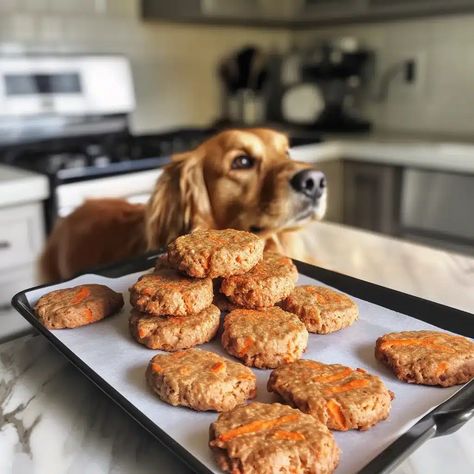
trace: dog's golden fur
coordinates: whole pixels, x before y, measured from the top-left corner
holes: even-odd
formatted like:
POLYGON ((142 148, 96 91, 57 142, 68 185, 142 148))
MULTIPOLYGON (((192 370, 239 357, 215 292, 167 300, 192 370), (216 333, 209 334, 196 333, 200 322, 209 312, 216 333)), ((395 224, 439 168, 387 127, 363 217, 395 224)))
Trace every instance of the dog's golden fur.
MULTIPOLYGON (((301 258, 295 226, 302 224, 297 217, 308 215, 299 198, 291 189, 289 181, 295 173, 311 165, 290 160, 288 153, 288 139, 282 134, 268 129, 227 130, 204 142, 194 150, 174 156, 171 163, 164 169, 146 206, 130 204, 120 199, 90 200, 56 225, 48 241, 40 262, 40 270, 45 282, 68 278, 85 269, 141 254, 147 250, 163 247, 178 236, 198 228, 232 228, 257 231, 267 240, 267 246, 275 248, 295 258, 301 258), (234 160, 240 156, 251 157, 251 167, 235 169, 234 160)), ((325 213, 325 197, 310 213, 319 219, 325 213)))

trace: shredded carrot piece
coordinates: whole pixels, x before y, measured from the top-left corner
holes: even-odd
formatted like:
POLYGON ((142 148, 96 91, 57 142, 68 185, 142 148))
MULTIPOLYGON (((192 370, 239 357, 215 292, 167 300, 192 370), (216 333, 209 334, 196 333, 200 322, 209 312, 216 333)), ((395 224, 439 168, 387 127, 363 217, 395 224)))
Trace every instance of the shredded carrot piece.
POLYGON ((179 373, 182 375, 187 375, 191 373, 191 368, 188 366, 183 366, 179 369, 179 373))
POLYGON ((222 361, 216 363, 211 367, 211 371, 215 373, 221 372, 225 367, 225 365, 222 361))
POLYGON ((221 434, 218 438, 220 441, 225 442, 230 440, 238 436, 262 431, 270 429, 281 424, 293 421, 297 419, 299 415, 295 414, 296 415, 288 415, 273 419, 267 420, 259 420, 246 424, 240 426, 236 428, 230 430, 225 433, 221 434))
POLYGON ((438 376, 444 373, 448 367, 448 366, 447 362, 440 362, 437 367, 436 374, 438 376))
POLYGON ((396 346, 407 346, 411 345, 428 347, 432 349, 446 352, 450 353, 454 353, 455 351, 444 344, 440 344, 435 342, 436 337, 430 336, 426 337, 388 340, 381 344, 381 348, 396 346))
POLYGON ((246 337, 243 345, 240 349, 238 353, 241 356, 245 355, 250 347, 252 346, 254 341, 253 340, 251 337, 246 337))
POLYGON ((146 335, 146 330, 144 328, 140 327, 138 330, 138 335, 140 338, 144 338, 146 335))
POLYGON ((91 309, 90 308, 86 308, 84 312, 85 313, 85 317, 88 322, 93 322, 93 314, 91 309))
POLYGON ((343 413, 339 404, 335 400, 332 399, 328 400, 326 405, 327 407, 329 417, 334 425, 337 429, 345 431, 348 429, 345 417, 343 413))
POLYGON ((356 368, 356 371, 361 373, 365 373, 364 374, 368 372, 364 369, 360 368, 356 368))
POLYGON ((365 379, 354 379, 344 384, 332 387, 329 387, 325 390, 329 393, 340 393, 364 387, 368 385, 369 381, 365 379))
POLYGON ((352 374, 353 371, 349 368, 346 368, 334 374, 324 375, 322 375, 313 377, 313 381, 323 383, 325 383, 337 381, 345 378, 352 374))
POLYGON ((151 365, 152 371, 157 372, 162 372, 163 370, 163 368, 159 365, 155 363, 152 363, 151 365))
POLYGON ((273 436, 273 438, 281 440, 288 440, 301 441, 305 440, 305 436, 302 434, 297 432, 283 431, 276 431, 273 436))
POLYGON ((86 287, 81 287, 75 294, 71 301, 71 304, 78 304, 80 303, 87 298, 90 294, 90 289, 86 287))

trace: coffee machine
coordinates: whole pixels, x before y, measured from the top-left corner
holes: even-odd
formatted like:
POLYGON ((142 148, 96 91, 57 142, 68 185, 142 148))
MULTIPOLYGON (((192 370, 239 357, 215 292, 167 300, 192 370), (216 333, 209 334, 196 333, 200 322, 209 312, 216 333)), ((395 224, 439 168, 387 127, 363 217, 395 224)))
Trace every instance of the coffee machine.
POLYGON ((270 94, 271 100, 267 112, 268 118, 295 127, 321 131, 348 132, 368 131, 371 125, 369 121, 360 116, 357 106, 357 97, 365 82, 373 60, 372 52, 362 47, 355 38, 340 38, 335 40, 325 41, 305 50, 294 49, 277 60, 278 65, 273 64, 273 76, 278 78, 269 86, 273 89, 270 94))

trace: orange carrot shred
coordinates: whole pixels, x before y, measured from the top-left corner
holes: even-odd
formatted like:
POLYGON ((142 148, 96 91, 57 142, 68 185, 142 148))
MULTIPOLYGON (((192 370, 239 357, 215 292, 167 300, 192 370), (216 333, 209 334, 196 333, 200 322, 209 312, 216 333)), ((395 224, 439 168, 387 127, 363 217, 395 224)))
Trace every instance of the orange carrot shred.
POLYGON ((152 363, 151 365, 152 371, 157 372, 162 372, 163 370, 163 368, 159 365, 155 363, 152 363))
POLYGON ((78 304, 80 303, 87 298, 90 294, 90 289, 86 287, 81 287, 75 294, 71 301, 71 304, 78 304))
POLYGON ((273 438, 281 440, 288 440, 301 441, 305 440, 305 436, 302 434, 297 432, 283 431, 277 431, 273 434, 273 438))
POLYGON ((252 346, 254 341, 253 340, 251 337, 246 337, 244 341, 244 343, 242 347, 239 351, 238 354, 241 356, 245 355, 250 347, 252 346))
POLYGON ((419 338, 411 338, 401 339, 387 340, 381 344, 381 348, 396 346, 407 346, 411 345, 428 347, 432 349, 446 352, 450 353, 454 353, 455 351, 449 347, 444 344, 434 342, 437 337, 429 336, 419 338))
POLYGON ((446 362, 440 362, 437 367, 436 374, 437 376, 441 375, 445 372, 448 367, 448 363, 446 362))
POLYGON ((326 388, 325 392, 330 393, 340 393, 352 390, 359 388, 363 388, 369 384, 369 381, 365 379, 354 379, 344 384, 336 386, 326 388))
POLYGON ((215 373, 221 372, 225 367, 225 364, 222 362, 220 361, 216 363, 211 367, 211 371, 215 373))
POLYGON ((144 338, 146 336, 146 332, 145 328, 140 327, 138 330, 138 335, 140 338, 144 338))
POLYGON ((328 400, 326 405, 327 407, 329 417, 337 429, 345 431, 348 429, 345 417, 343 413, 339 404, 335 400, 331 399, 328 400))
POLYGON ((93 314, 91 309, 90 308, 86 308, 85 311, 85 317, 88 322, 93 322, 93 314))
POLYGON ((345 378, 352 374, 353 371, 349 368, 346 368, 334 374, 315 376, 312 381, 323 383, 325 383, 337 381, 345 378))
POLYGON ((270 429, 281 424, 293 421, 297 419, 299 415, 295 414, 296 415, 286 415, 278 418, 267 420, 259 420, 242 425, 236 428, 230 430, 225 433, 221 434, 218 438, 220 441, 225 442, 242 435, 258 432, 270 429))
POLYGON ((368 372, 364 369, 360 368, 356 368, 356 371, 361 373, 365 373, 364 374, 368 372))

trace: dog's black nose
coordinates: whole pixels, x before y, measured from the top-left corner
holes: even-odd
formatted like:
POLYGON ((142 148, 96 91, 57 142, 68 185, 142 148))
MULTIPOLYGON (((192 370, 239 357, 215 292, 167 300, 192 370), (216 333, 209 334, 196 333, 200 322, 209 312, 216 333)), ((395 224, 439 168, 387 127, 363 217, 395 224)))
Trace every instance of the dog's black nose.
POLYGON ((294 190, 305 195, 310 198, 315 199, 321 197, 327 185, 326 178, 322 172, 312 169, 306 169, 297 173, 291 178, 290 183, 294 190))

